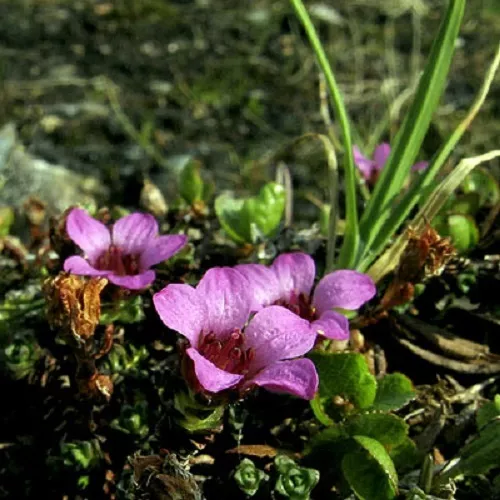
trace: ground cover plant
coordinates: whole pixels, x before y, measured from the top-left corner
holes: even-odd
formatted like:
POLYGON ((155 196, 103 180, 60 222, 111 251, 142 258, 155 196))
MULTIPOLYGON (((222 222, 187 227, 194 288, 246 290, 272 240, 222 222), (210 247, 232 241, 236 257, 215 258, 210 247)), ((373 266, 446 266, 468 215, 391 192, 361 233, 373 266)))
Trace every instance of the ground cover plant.
POLYGON ((297 0, 235 4, 223 1, 167 2, 156 0, 103 2, 54 0, 13 2, 0 1, 1 105, 5 122, 0 129, 0 373, 2 392, 0 443, 0 498, 214 499, 218 498, 367 499, 497 498, 500 494, 499 212, 500 202, 497 110, 500 19, 496 2, 439 1, 335 4, 297 0))

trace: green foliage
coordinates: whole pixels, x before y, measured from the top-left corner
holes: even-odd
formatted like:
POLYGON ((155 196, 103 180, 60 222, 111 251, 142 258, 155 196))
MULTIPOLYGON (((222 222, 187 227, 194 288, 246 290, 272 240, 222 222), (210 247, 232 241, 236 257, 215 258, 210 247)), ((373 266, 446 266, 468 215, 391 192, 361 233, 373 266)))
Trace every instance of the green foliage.
POLYGON ((318 395, 312 404, 313 410, 322 423, 329 425, 333 422, 330 418, 336 418, 343 407, 347 412, 350 407, 345 404, 340 407, 332 404, 332 399, 339 395, 345 403, 351 403, 356 411, 369 409, 389 411, 399 409, 415 397, 415 391, 411 382, 407 377, 398 373, 387 375, 378 381, 370 372, 365 359, 362 355, 355 353, 326 353, 317 351, 310 354, 319 374, 320 383, 318 395))
POLYGON ((28 285, 23 289, 10 291, 6 294, 4 299, 0 304, 0 345, 5 345, 5 341, 10 342, 10 336, 6 334, 11 334, 23 328, 21 325, 25 322, 28 317, 34 318, 43 314, 45 303, 44 299, 38 298, 39 294, 39 286, 28 285))
POLYGON ((478 429, 480 429, 484 427, 493 419, 500 416, 500 394, 497 394, 494 398, 494 400, 488 402, 481 407, 477 412, 476 421, 478 429))
POLYGON ((234 474, 234 478, 239 488, 248 496, 254 496, 257 492, 263 480, 268 480, 269 476, 255 466, 252 460, 245 458, 240 463, 236 469, 234 474))
POLYGON ((458 466, 459 471, 463 474, 482 474, 487 473, 490 469, 500 466, 500 418, 495 418, 481 429, 478 436, 465 446, 461 450, 459 455, 460 459, 458 466))
POLYGON ((460 252, 464 252, 475 247, 479 241, 479 230, 473 217, 457 213, 446 216, 442 223, 435 226, 440 235, 450 237, 455 248, 460 252))
MULTIPOLYGON (((366 207, 360 222, 361 238, 365 245, 364 254, 366 259, 373 250, 384 246, 422 195, 420 191, 409 191, 405 194, 400 206, 395 209, 393 205, 395 198, 400 195, 403 185, 418 154, 447 81, 447 76, 454 52, 465 5, 465 0, 450 0, 448 8, 435 39, 411 106, 395 139, 391 153, 377 182, 373 193, 366 207), (389 219, 390 224, 383 224, 389 219)), ((430 183, 438 170, 432 165, 422 176, 430 183)), ((358 264, 364 257, 360 256, 358 264)))
POLYGON ((115 375, 135 374, 137 375, 141 365, 149 356, 148 349, 144 346, 135 347, 129 343, 125 346, 120 344, 115 343, 112 349, 108 354, 106 358, 106 367, 108 371, 115 375))
POLYGON ((35 366, 40 356, 40 350, 37 345, 34 338, 24 337, 20 339, 17 339, 4 349, 5 360, 5 364, 14 379, 19 380, 27 377, 34 372, 35 366))
POLYGON ((497 181, 489 171, 483 168, 477 168, 467 176, 462 185, 462 189, 466 194, 471 193, 479 195, 480 199, 479 202, 480 206, 486 205, 487 206, 494 206, 500 199, 500 187, 497 181))
POLYGON ((142 297, 139 295, 130 299, 117 301, 108 307, 103 307, 100 318, 100 323, 104 325, 116 322, 127 324, 136 323, 144 319, 144 315, 142 297))
POLYGON ((179 189, 181 197, 191 206, 197 203, 207 201, 207 199, 210 195, 211 191, 208 183, 205 183, 200 173, 201 167, 201 162, 194 160, 189 160, 181 170, 179 176, 179 189))
POLYGON ((342 460, 342 470, 346 479, 358 498, 365 500, 389 500, 396 497, 398 480, 394 465, 390 457, 385 449, 377 440, 364 436, 354 436, 354 441, 359 445, 359 449, 354 449, 346 454, 342 460))
POLYGON ((411 380, 399 373, 387 375, 378 381, 370 373, 364 357, 356 353, 344 353, 332 354, 315 352, 310 355, 316 365, 320 378, 319 394, 311 406, 319 420, 328 427, 314 436, 306 451, 313 464, 332 464, 341 463, 344 478, 360 499, 379 499, 394 498, 397 492, 397 480, 396 467, 401 470, 408 470, 418 462, 420 456, 413 442, 408 436, 408 425, 400 417, 387 412, 399 409, 416 396, 411 380), (331 402, 339 395, 342 399, 342 404, 336 405, 331 402))
MULTIPOLYGON (((345 155, 344 169, 345 173, 345 201, 346 225, 349 229, 345 234, 339 258, 338 267, 354 267, 360 244, 360 240, 356 194, 357 178, 352 149, 351 128, 341 92, 338 86, 332 69, 320 40, 306 8, 301 0, 290 0, 298 18, 301 22, 309 39, 319 65, 324 74, 328 90, 335 113, 335 117, 340 127, 345 155)), ((337 184, 337 176, 329 181, 337 184)), ((334 190, 337 186, 329 186, 334 190)))
POLYGON ((76 470, 87 470, 96 466, 100 461, 102 457, 102 454, 98 440, 93 440, 89 441, 61 442, 61 455, 63 460, 64 466, 76 470))
POLYGON ((281 495, 292 500, 306 500, 310 498, 310 493, 319 481, 320 474, 317 470, 308 468, 300 467, 290 458, 284 455, 278 455, 273 462, 279 475, 274 489, 281 495))
POLYGON ((314 352, 309 355, 316 366, 319 376, 320 381, 319 390, 319 397, 324 405, 335 396, 340 396, 345 400, 353 404, 360 409, 369 408, 375 400, 377 384, 374 376, 370 373, 367 365, 362 355, 354 353, 344 353, 332 354, 320 352, 314 352))
POLYGON ((263 239, 274 235, 282 218, 285 206, 286 197, 284 187, 276 183, 270 182, 263 187, 257 196, 253 197, 235 199, 232 195, 227 193, 219 195, 215 201, 215 212, 224 230, 232 240, 239 244, 249 243, 254 244, 263 239))
POLYGON ((226 406, 224 404, 220 405, 212 405, 204 404, 196 400, 195 395, 190 392, 184 392, 180 391, 175 394, 174 401, 174 407, 179 413, 178 424, 187 431, 193 433, 210 431, 220 426, 226 406))
POLYGON ((494 206, 500 198, 500 187, 491 174, 486 169, 476 169, 465 178, 461 186, 462 194, 451 196, 439 215, 434 219, 433 223, 441 235, 450 237, 456 249, 460 252, 465 252, 475 247, 479 241, 480 235, 475 216, 481 208, 494 206))
POLYGON ((376 440, 389 449, 396 447, 404 441, 408 434, 408 425, 400 418, 393 414, 381 413, 365 413, 354 416, 346 421, 345 428, 348 434, 352 436, 362 435, 376 440))
POLYGON ((0 237, 4 237, 10 234, 11 227, 14 222, 14 212, 12 208, 8 207, 0 207, 0 237))
POLYGON ((138 401, 133 406, 125 404, 120 408, 120 415, 111 422, 111 427, 124 433, 139 438, 145 438, 149 432, 149 427, 147 423, 147 401, 138 401))
POLYGON ((402 407, 415 397, 416 393, 412 383, 410 379, 401 373, 386 374, 382 379, 378 380, 378 384, 376 396, 373 405, 373 409, 386 411, 397 410, 402 407))
POLYGON ((491 470, 500 466, 500 453, 498 452, 500 448, 500 396, 496 395, 493 402, 486 403, 478 412, 476 422, 479 429, 479 433, 461 449, 456 460, 451 461, 448 466, 443 469, 440 474, 436 475, 433 482, 433 488, 437 490, 452 479, 458 476, 464 476, 486 474, 491 470))

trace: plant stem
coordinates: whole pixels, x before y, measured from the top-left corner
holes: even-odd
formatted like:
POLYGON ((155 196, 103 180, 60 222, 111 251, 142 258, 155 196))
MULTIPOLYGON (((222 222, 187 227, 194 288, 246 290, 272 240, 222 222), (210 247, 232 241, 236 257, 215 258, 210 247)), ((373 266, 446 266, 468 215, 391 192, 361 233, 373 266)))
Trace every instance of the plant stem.
POLYGON ((302 0, 290 0, 297 16, 304 28, 317 59, 319 65, 325 77, 335 114, 340 126, 345 154, 345 179, 346 201, 346 231, 338 263, 338 267, 352 267, 356 261, 359 244, 359 238, 358 217, 356 201, 356 175, 352 150, 352 143, 350 125, 340 90, 337 85, 335 78, 324 49, 302 0))

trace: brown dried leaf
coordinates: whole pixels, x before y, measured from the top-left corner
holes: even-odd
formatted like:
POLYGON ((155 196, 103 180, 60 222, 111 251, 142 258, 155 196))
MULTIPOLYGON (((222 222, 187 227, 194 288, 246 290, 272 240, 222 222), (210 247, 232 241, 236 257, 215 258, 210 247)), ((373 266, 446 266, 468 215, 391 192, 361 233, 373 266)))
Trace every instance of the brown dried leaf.
POLYGON ((92 337, 100 318, 100 293, 109 281, 104 278, 92 278, 88 280, 81 277, 65 273, 61 273, 54 278, 49 278, 44 282, 43 290, 47 303, 49 324, 54 328, 61 328, 64 334, 70 333, 76 338, 85 342, 92 337))
POLYGON ((243 455, 253 456, 261 458, 266 457, 272 458, 276 456, 279 451, 275 448, 271 446, 267 445, 241 445, 237 447, 227 450, 226 453, 235 453, 243 455))

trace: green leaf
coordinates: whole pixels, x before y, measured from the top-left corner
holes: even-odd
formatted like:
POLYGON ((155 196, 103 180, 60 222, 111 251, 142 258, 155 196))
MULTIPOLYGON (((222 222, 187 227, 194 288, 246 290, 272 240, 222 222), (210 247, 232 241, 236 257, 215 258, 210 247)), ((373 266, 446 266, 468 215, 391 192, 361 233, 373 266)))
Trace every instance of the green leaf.
POLYGON ((493 400, 486 403, 478 410, 476 418, 476 423, 479 430, 484 427, 494 418, 500 416, 500 394, 497 394, 493 400))
POLYGON ((271 182, 264 186, 257 197, 248 198, 245 203, 245 207, 248 213, 248 218, 251 224, 255 224, 260 231, 264 236, 268 237, 274 234, 282 218, 285 206, 286 199, 286 195, 284 187, 278 183, 271 182))
MULTIPOLYGON (((439 172, 463 135, 470 127, 471 123, 483 105, 500 63, 500 43, 493 61, 488 69, 481 87, 467 114, 435 155, 427 170, 421 173, 400 202, 392 208, 392 212, 372 244, 366 250, 362 261, 356 269, 364 271, 373 260, 377 257, 400 226, 407 218, 418 202, 422 206, 428 206, 432 198, 436 199, 434 187, 435 177, 439 172)), ((377 273, 377 282, 380 274, 380 268, 387 267, 385 261, 397 262, 399 249, 401 245, 401 236, 379 260, 373 270, 373 274, 377 273)), ((448 176, 448 180, 455 178, 454 172, 461 167, 465 174, 459 173, 460 181, 478 164, 471 164, 472 159, 468 159, 466 163, 461 162, 448 176)), ((432 215, 427 214, 427 220, 432 220, 437 213, 437 209, 432 215)), ((446 201, 451 195, 451 190, 447 189, 446 201)), ((446 185, 442 183, 437 189, 439 190, 446 185)))
POLYGON ((344 475, 357 497, 364 500, 390 500, 396 497, 398 479, 394 465, 390 457, 382 444, 375 440, 364 436, 355 436, 354 438, 361 448, 356 450, 351 451, 344 456, 341 464, 344 475))
POLYGON ((387 411, 398 410, 410 401, 416 396, 416 392, 410 379, 401 373, 392 373, 384 376, 382 379, 378 380, 378 385, 375 400, 373 405, 373 409, 387 411))
POLYGON ((408 471, 414 468, 422 462, 422 453, 417 448, 412 439, 406 436, 402 442, 397 446, 389 451, 390 456, 394 463, 396 469, 399 473, 408 471))
POLYGON ((316 418, 324 425, 329 426, 335 423, 328 415, 325 411, 325 409, 323 405, 319 394, 317 393, 314 398, 314 399, 310 401, 310 405, 316 418))
POLYGON ((239 244, 248 243, 255 244, 261 236, 270 237, 275 233, 282 218, 285 206, 285 189, 277 183, 271 182, 263 187, 257 196, 244 199, 236 199, 228 193, 224 193, 218 196, 215 201, 215 212, 223 228, 232 240, 239 244))
POLYGON ((345 424, 346 431, 350 436, 360 435, 369 437, 376 440, 389 450, 403 443, 408 433, 408 425, 399 417, 395 415, 387 413, 365 413, 349 418, 345 424))
POLYGON ((204 432, 213 430, 221 425, 222 420, 226 406, 224 404, 216 405, 203 404, 195 399, 195 395, 190 392, 179 391, 174 394, 174 408, 179 412, 180 416, 178 419, 178 424, 191 433, 204 432))
POLYGON ((251 240, 249 225, 249 221, 244 219, 245 214, 243 210, 244 200, 242 199, 235 199, 230 193, 223 193, 215 199, 215 212, 223 229, 232 240, 239 244, 243 244, 251 240))
POLYGON ((251 497, 256 494, 263 480, 267 480, 269 476, 255 466, 252 460, 244 458, 237 467, 234 474, 234 478, 240 489, 247 495, 251 497))
POLYGON ((279 476, 275 486, 276 491, 285 497, 294 500, 308 500, 310 497, 310 493, 319 481, 320 475, 319 471, 308 468, 300 467, 290 458, 284 455, 279 455, 275 457, 274 463, 279 476))
POLYGON ((123 300, 116 302, 110 306, 103 308, 100 318, 100 323, 106 325, 117 321, 123 323, 129 324, 138 322, 144 319, 143 305, 141 295, 128 300, 123 300))
POLYGON ((65 466, 80 470, 83 469, 88 469, 96 466, 102 458, 102 453, 98 440, 93 440, 89 441, 61 442, 60 445, 62 458, 65 466))
MULTIPOLYGON (((435 218, 454 191, 471 171, 483 162, 490 161, 500 155, 500 150, 494 150, 479 156, 462 159, 459 163, 433 191, 419 211, 409 224, 415 232, 419 233, 423 231, 427 223, 435 218)), ((396 267, 405 248, 408 242, 408 231, 404 231, 396 240, 370 268, 367 272, 377 284, 383 277, 396 267)), ((369 254, 364 261, 359 265, 359 270, 364 271, 366 267, 371 261, 371 257, 369 254)), ((499 52, 499 63, 500 61, 500 50, 499 52)), ((378 247, 377 252, 382 249, 378 247)))
POLYGON ((377 385, 376 379, 369 371, 366 361, 362 355, 355 353, 334 353, 312 352, 310 356, 316 366, 319 376, 320 381, 319 388, 319 396, 324 404, 326 400, 330 400, 335 396, 340 396, 352 403, 360 409, 368 408, 373 404, 375 397, 377 385))
POLYGON ((329 456, 333 456, 338 461, 348 449, 348 445, 351 441, 344 426, 339 424, 334 424, 315 435, 306 447, 305 454, 326 454, 329 456))
POLYGON ((8 207, 0 207, 0 237, 6 237, 10 232, 11 227, 14 221, 14 212, 12 208, 8 207))
POLYGON ((480 208, 480 197, 479 193, 474 192, 470 192, 455 197, 449 204, 446 208, 447 211, 452 213, 459 214, 474 216, 480 208))
POLYGON ((500 187, 498 183, 491 173, 482 168, 478 168, 469 174, 465 179, 462 185, 462 188, 465 193, 474 193, 479 195, 480 199, 480 204, 481 206, 485 205, 492 206, 496 204, 500 199, 500 187))
MULTIPOLYGON (((336 119, 341 131, 345 157, 344 169, 345 179, 344 189, 345 193, 345 203, 346 225, 348 229, 345 233, 343 243, 337 264, 339 268, 352 268, 355 264, 360 244, 359 226, 356 195, 357 175, 353 157, 351 131, 352 126, 349 122, 341 91, 336 82, 334 74, 318 35, 306 8, 301 0, 290 0, 298 18, 302 24, 315 54, 319 66, 324 74, 326 83, 330 96, 336 119)), ((331 189, 336 187, 330 185, 331 189)))
POLYGON ((480 431, 479 436, 461 449, 460 456, 460 461, 458 465, 459 473, 473 475, 487 473, 490 469, 500 466, 500 418, 496 417, 480 431))
POLYGON ((369 246, 379 234, 382 226, 394 209, 393 205, 395 197, 399 195, 412 166, 416 159, 429 126, 434 112, 437 107, 447 81, 447 76, 454 52, 457 38, 464 10, 465 0, 450 0, 447 11, 441 23, 439 31, 435 39, 426 65, 411 106, 397 135, 390 155, 377 183, 361 219, 360 226, 361 238, 364 243, 369 246))
POLYGON ((200 173, 201 163, 192 159, 184 166, 180 172, 179 179, 179 190, 182 197, 189 205, 193 205, 195 202, 203 200, 204 188, 204 183, 200 173))
POLYGON ((458 214, 451 214, 446 219, 444 224, 439 227, 441 235, 450 237, 455 248, 460 252, 465 252, 475 247, 479 241, 480 235, 474 219, 469 216, 458 214))

